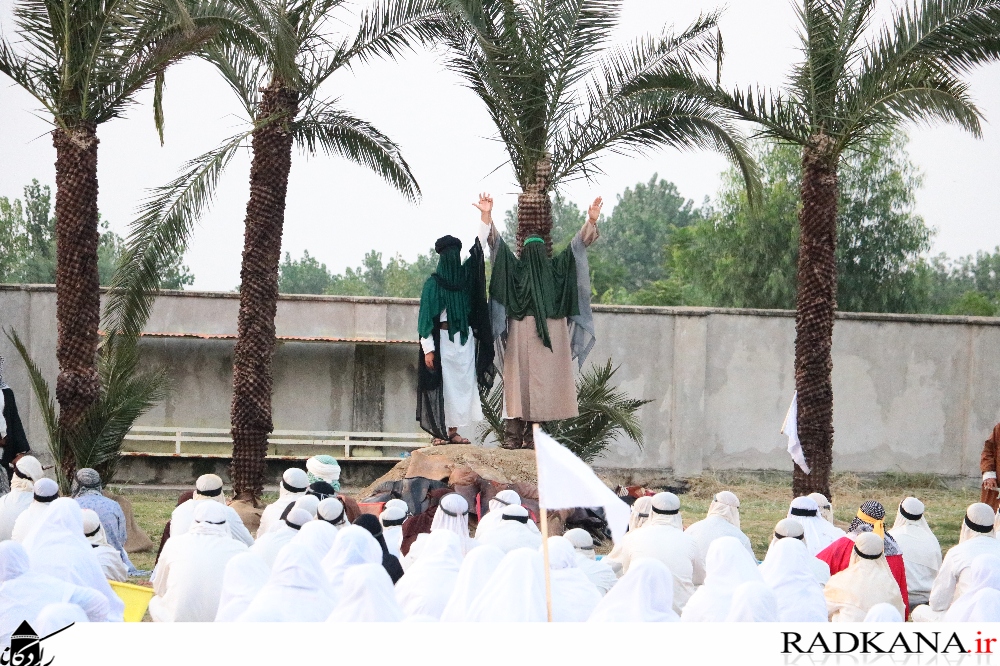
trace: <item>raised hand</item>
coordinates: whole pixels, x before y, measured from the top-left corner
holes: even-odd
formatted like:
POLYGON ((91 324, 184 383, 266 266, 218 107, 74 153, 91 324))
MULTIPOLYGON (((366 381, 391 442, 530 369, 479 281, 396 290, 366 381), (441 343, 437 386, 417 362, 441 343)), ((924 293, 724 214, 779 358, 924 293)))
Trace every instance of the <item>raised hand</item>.
POLYGON ((603 204, 603 200, 601 197, 597 197, 588 209, 588 221, 595 225, 599 218, 603 204))
POLYGON ((483 223, 490 224, 492 220, 492 216, 491 213, 494 205, 492 197, 487 193, 480 193, 478 203, 474 203, 473 206, 480 210, 483 223))

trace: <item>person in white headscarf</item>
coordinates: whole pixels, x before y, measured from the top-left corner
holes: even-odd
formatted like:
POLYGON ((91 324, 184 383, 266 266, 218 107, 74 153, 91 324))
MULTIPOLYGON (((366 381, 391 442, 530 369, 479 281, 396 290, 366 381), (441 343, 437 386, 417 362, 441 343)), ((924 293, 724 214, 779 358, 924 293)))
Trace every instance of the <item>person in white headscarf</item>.
POLYGON ((617 556, 613 553, 602 560, 618 564, 626 576, 632 561, 642 558, 658 559, 670 569, 674 577, 674 610, 679 614, 695 590, 705 580, 705 564, 696 544, 688 534, 675 526, 675 516, 679 514, 680 501, 673 493, 659 493, 651 499, 649 520, 639 529, 627 532, 620 542, 617 556))
MULTIPOLYGON (((313 519, 317 517, 319 504, 321 500, 315 495, 306 493, 306 495, 297 499, 292 505, 295 509, 304 510, 310 514, 310 518, 313 519)), ((286 514, 292 509, 287 509, 286 514)))
POLYGON ((867 623, 875 622, 876 623, 901 623, 905 621, 900 613, 892 604, 886 603, 879 603, 872 607, 865 616, 863 621, 867 623))
POLYGON ((462 562, 453 592, 440 617, 441 622, 462 622, 467 621, 468 611, 473 601, 482 590, 506 554, 495 546, 483 545, 473 550, 462 562))
POLYGON ((338 531, 332 547, 321 563, 324 574, 330 585, 331 593, 334 599, 339 599, 345 573, 352 567, 362 564, 381 564, 383 559, 382 547, 367 529, 353 525, 349 525, 338 531))
POLYGON ((327 622, 401 622, 404 618, 404 613, 396 599, 392 582, 384 567, 379 564, 364 564, 353 567, 345 573, 340 601, 328 618, 327 622))
POLYGON ((993 529, 994 515, 991 507, 983 503, 974 503, 968 507, 961 529, 959 543, 950 549, 943 559, 942 563, 929 595, 928 604, 917 606, 912 613, 912 621, 917 622, 936 621, 941 620, 953 601, 966 593, 971 585, 971 565, 978 556, 987 554, 1000 556, 1000 542, 995 537, 993 529))
POLYGON ((966 575, 967 580, 966 590, 962 595, 958 596, 944 615, 943 620, 947 622, 968 622, 976 605, 976 596, 981 590, 990 589, 1000 591, 1000 557, 993 554, 984 554, 976 557, 968 567, 966 575))
POLYGON ((573 546, 577 554, 577 565, 597 588, 601 596, 606 595, 611 588, 617 583, 618 577, 609 565, 602 560, 598 561, 596 557, 593 537, 586 530, 579 528, 574 528, 563 534, 573 546))
POLYGON ((194 525, 183 534, 171 536, 165 545, 151 577, 155 594, 149 604, 150 617, 156 622, 212 622, 216 617, 220 602, 224 572, 229 561, 236 556, 247 551, 247 546, 230 537, 224 505, 209 501, 199 503, 194 514, 194 525))
MULTIPOLYGON (((469 536, 468 517, 469 508, 468 503, 462 496, 456 493, 450 493, 442 498, 434 514, 430 530, 431 535, 434 531, 446 530, 452 532, 459 537, 460 549, 463 557, 478 544, 469 536)), ((401 562, 404 570, 408 570, 418 559, 429 535, 428 533, 423 533, 418 536, 401 562)))
POLYGON ((295 546, 303 546, 311 549, 320 561, 330 552, 336 539, 337 528, 322 520, 311 520, 301 526, 296 535, 294 535, 290 543, 295 546))
POLYGON ((86 623, 91 622, 84 610, 74 603, 64 602, 49 604, 43 607, 31 624, 38 636, 45 637, 77 623, 86 623))
POLYGON ((326 482, 332 486, 336 492, 339 492, 341 487, 339 481, 341 469, 337 460, 331 456, 327 455, 311 456, 306 462, 307 481, 310 484, 320 481, 326 482))
POLYGON ((287 468, 283 474, 279 486, 279 497, 275 502, 267 506, 262 513, 259 527, 257 531, 258 536, 265 534, 273 527, 277 525, 287 506, 306 494, 309 484, 307 473, 299 468, 287 468))
POLYGON ((107 599, 99 592, 91 588, 65 582, 54 577, 31 570, 28 554, 21 544, 9 540, 0 543, 0 646, 6 645, 19 624, 23 621, 33 619, 44 607, 54 603, 68 602, 82 608, 91 622, 102 622, 107 619, 109 608, 107 599))
POLYGON ((401 546, 403 538, 402 525, 406 518, 406 514, 404 510, 397 507, 386 507, 379 516, 379 519, 383 529, 383 535, 389 552, 393 555, 401 562, 403 558, 401 551, 401 546))
POLYGON ((409 507, 404 500, 398 498, 394 498, 387 501, 383 507, 383 510, 393 509, 397 508, 403 511, 406 517, 411 516, 409 507))
POLYGON ((759 582, 747 582, 738 586, 733 593, 729 612, 726 618, 725 622, 779 622, 778 607, 775 593, 766 584, 759 582))
POLYGON ((14 524, 19 515, 25 511, 32 504, 34 483, 43 477, 43 470, 38 460, 32 456, 23 456, 12 467, 12 476, 10 482, 10 491, 0 497, 0 542, 11 539, 14 524))
POLYGON ((827 608, 822 588, 818 585, 809 565, 809 560, 819 560, 809 555, 804 544, 798 539, 790 537, 775 540, 770 547, 764 561, 759 568, 763 580, 774 593, 777 604, 778 620, 785 622, 826 622, 828 618, 827 608))
POLYGON ((624 575, 614 588, 607 593, 591 614, 589 622, 676 622, 680 619, 673 607, 673 576, 668 568, 657 559, 641 558, 632 562, 628 573, 624 575))
POLYGON ((753 556, 748 554, 742 543, 734 537, 723 536, 711 541, 705 562, 705 575, 704 584, 698 588, 685 605, 681 614, 681 622, 718 622, 725 621, 729 613, 733 595, 737 587, 748 582, 762 582, 762 578, 753 556))
POLYGON ((258 555, 267 563, 269 567, 273 565, 281 549, 295 537, 302 526, 312 521, 309 514, 305 509, 292 508, 284 518, 269 531, 260 535, 250 550, 258 555))
MULTIPOLYGON (((475 534, 477 541, 481 541, 491 530, 501 524, 503 509, 509 506, 521 506, 521 498, 514 490, 509 489, 498 492, 488 503, 489 510, 478 522, 475 534)), ((537 534, 538 529, 533 520, 529 526, 529 529, 533 529, 537 534)))
POLYGON ((828 498, 821 493, 815 492, 807 496, 816 503, 818 508, 820 517, 822 518, 832 525, 835 525, 834 512, 832 504, 828 498))
POLYGON ((576 551, 568 540, 560 535, 548 538, 550 576, 553 622, 583 622, 587 620, 600 601, 601 596, 596 587, 578 567, 576 551))
POLYGON ((346 516, 346 510, 342 502, 337 498, 331 496, 320 501, 317 507, 316 514, 316 518, 329 524, 338 529, 347 525, 346 516))
POLYGON ((1000 622, 1000 591, 991 588, 987 588, 977 592, 973 599, 973 605, 967 621, 973 623, 1000 622))
POLYGON ((339 596, 333 592, 314 549, 300 544, 291 544, 282 549, 275 561, 267 582, 254 598, 244 613, 238 617, 237 622, 321 622, 326 620, 336 605, 339 596))
POLYGON ((702 559, 706 558, 710 546, 713 541, 724 536, 735 537, 753 557, 754 554, 750 540, 740 529, 739 500, 733 492, 723 491, 716 494, 710 504, 706 518, 693 524, 684 531, 697 545, 702 559))
POLYGON ((266 562, 255 553, 248 551, 232 557, 226 565, 223 578, 218 610, 214 622, 234 622, 245 612, 254 598, 267 582, 271 569, 266 562))
MULTIPOLYGON (((651 509, 653 497, 645 495, 636 499, 631 506, 627 532, 631 532, 637 530, 644 525, 651 515, 651 509)), ((608 564, 619 577, 623 574, 622 566, 621 562, 622 558, 622 543, 616 543, 606 558, 608 564)), ((678 529, 684 529, 681 524, 678 529)))
POLYGON ((28 535, 23 545, 30 559, 32 571, 51 576, 72 584, 91 588, 103 595, 108 604, 107 621, 123 621, 124 603, 111 588, 89 543, 83 535, 82 511, 77 503, 69 498, 59 498, 54 501, 39 525, 28 535))
POLYGON ((479 595, 474 599, 468 611, 467 622, 545 622, 547 618, 543 556, 538 550, 518 549, 506 555, 479 595))
POLYGON ((506 553, 518 548, 538 548, 541 544, 541 537, 537 530, 533 530, 528 527, 528 523, 533 523, 530 518, 528 510, 519 505, 511 505, 503 508, 499 523, 484 535, 475 537, 478 544, 496 546, 506 553))
POLYGON ((902 616, 907 612, 897 583, 884 556, 884 539, 873 532, 863 532, 856 536, 848 568, 832 576, 824 590, 830 622, 862 622, 873 606, 882 603, 890 603, 902 616))
POLYGON ((47 478, 41 478, 33 484, 33 500, 27 509, 18 516, 14 523, 11 536, 14 541, 23 543, 28 536, 41 522, 51 507, 51 503, 59 497, 59 490, 56 482, 47 478))
MULTIPOLYGON (((805 535, 803 526, 799 521, 789 518, 785 518, 778 522, 775 527, 768 551, 761 566, 762 570, 767 563, 775 544, 784 539, 790 538, 805 543, 805 535)), ((826 562, 811 555, 807 552, 806 563, 809 571, 820 588, 824 586, 831 576, 829 566, 826 562)))
POLYGON ((98 514, 90 509, 82 509, 84 534, 96 555, 106 578, 118 582, 126 582, 128 578, 128 571, 117 549, 111 546, 108 542, 98 514))
POLYGON ((819 508, 816 502, 809 497, 798 497, 793 500, 790 506, 787 518, 797 521, 802 525, 804 533, 804 541, 810 556, 814 556, 838 539, 845 536, 845 532, 836 527, 819 515, 819 508))
POLYGON ((424 616, 439 619, 455 588, 463 557, 458 536, 448 530, 438 530, 430 533, 425 541, 425 545, 418 561, 413 564, 396 584, 396 598, 407 617, 416 616, 424 616))
POLYGON ((937 538, 929 527, 924 516, 924 504, 914 497, 908 497, 901 502, 892 529, 887 531, 896 541, 903 553, 908 593, 908 603, 912 607, 928 603, 931 588, 942 563, 942 551, 937 538))
POLYGON ((183 534, 191 528, 195 521, 195 513, 198 507, 207 502, 217 503, 223 507, 226 518, 225 521, 230 537, 248 546, 253 546, 254 539, 243 523, 238 513, 231 507, 227 505, 223 489, 222 479, 214 474, 206 474, 197 478, 192 499, 186 501, 177 506, 172 513, 170 523, 170 539, 183 534))

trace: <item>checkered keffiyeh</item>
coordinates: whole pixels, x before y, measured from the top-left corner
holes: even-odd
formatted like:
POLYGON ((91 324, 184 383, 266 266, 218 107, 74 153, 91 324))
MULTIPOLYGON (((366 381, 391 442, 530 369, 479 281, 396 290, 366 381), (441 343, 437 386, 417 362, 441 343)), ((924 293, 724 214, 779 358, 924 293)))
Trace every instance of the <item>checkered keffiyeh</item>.
MULTIPOLYGON (((886 513, 882 504, 874 500, 870 500, 863 503, 860 508, 860 512, 875 520, 884 520, 886 513)), ((848 535, 857 535, 866 532, 873 532, 874 530, 870 524, 856 517, 853 520, 848 530, 848 535)), ((884 535, 884 552, 886 557, 903 554, 895 541, 887 530, 884 535)))

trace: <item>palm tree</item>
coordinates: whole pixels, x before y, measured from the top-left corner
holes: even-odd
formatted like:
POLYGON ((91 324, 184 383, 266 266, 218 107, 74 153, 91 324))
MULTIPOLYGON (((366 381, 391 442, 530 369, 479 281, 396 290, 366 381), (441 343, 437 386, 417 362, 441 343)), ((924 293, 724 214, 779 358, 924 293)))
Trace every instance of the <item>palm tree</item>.
MULTIPOLYGON (((819 491, 830 497, 833 433, 832 338, 836 300, 836 222, 838 211, 838 173, 842 156, 849 151, 863 151, 872 139, 887 134, 905 123, 952 122, 979 137, 981 116, 961 75, 1000 56, 1000 0, 918 0, 911 6, 896 10, 889 22, 867 38, 876 0, 805 0, 798 9, 802 56, 783 91, 728 94, 703 81, 693 90, 759 125, 763 136, 802 147, 802 167, 799 253, 797 275, 795 374, 798 405, 798 433, 811 474, 794 467, 793 492, 797 496, 819 491)), ((636 89, 647 90, 677 83, 648 77, 636 83, 636 89)))
MULTIPOLYGON (((249 19, 254 34, 206 47, 205 56, 214 63, 244 106, 248 122, 246 129, 190 163, 176 180, 153 193, 133 227, 120 274, 112 287, 121 287, 123 295, 139 285, 155 291, 158 268, 167 257, 183 249, 195 221, 210 202, 219 178, 234 154, 250 140, 253 154, 250 177, 250 196, 246 211, 237 341, 234 353, 233 392, 231 423, 234 446, 231 473, 236 497, 254 502, 263 490, 265 456, 272 425, 271 399, 272 385, 271 362, 275 344, 275 319, 286 192, 294 145, 308 154, 336 155, 372 169, 412 201, 419 197, 418 186, 397 145, 368 122, 355 117, 321 94, 320 86, 337 71, 377 57, 395 58, 414 43, 430 43, 439 31, 440 12, 435 0, 387 0, 362 12, 357 32, 337 41, 329 34, 331 12, 346 4, 346 0, 232 0, 249 19)), ((117 327, 128 310, 123 297, 109 308, 110 327, 117 327)), ((132 308, 133 317, 141 315, 143 310, 132 308)))
MULTIPOLYGON (((0 38, 0 70, 40 103, 53 123, 52 140, 56 151, 57 325, 57 357, 60 371, 55 388, 62 430, 75 428, 101 393, 97 357, 100 310, 98 264, 98 125, 121 116, 140 90, 162 78, 165 68, 204 45, 227 21, 229 14, 224 2, 188 6, 185 2, 161 0, 21 0, 14 9, 16 33, 21 39, 18 49, 0 38)), ((162 130, 162 115, 157 104, 156 123, 162 130)), ((158 100, 163 86, 156 86, 158 100)))
POLYGON ((449 53, 448 66, 460 75, 485 104, 507 153, 521 192, 518 201, 517 247, 530 234, 542 235, 551 249, 551 188, 560 183, 597 173, 596 159, 605 152, 640 151, 658 146, 716 149, 732 159, 750 184, 756 181, 755 165, 726 114, 701 97, 660 87, 652 91, 629 91, 633 83, 642 75, 672 76, 685 83, 699 65, 721 58, 721 40, 717 36, 717 13, 701 17, 681 33, 642 38, 622 47, 610 48, 607 42, 619 19, 621 0, 442 0, 452 18, 444 41, 449 53))

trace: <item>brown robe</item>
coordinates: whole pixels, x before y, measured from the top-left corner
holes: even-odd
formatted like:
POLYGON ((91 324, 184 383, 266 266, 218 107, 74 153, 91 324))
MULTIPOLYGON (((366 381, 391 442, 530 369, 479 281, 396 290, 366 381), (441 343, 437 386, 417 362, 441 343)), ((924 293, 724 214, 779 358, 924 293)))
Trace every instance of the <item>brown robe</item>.
MULTIPOLYGON (((985 442, 981 458, 981 473, 998 471, 997 465, 1000 458, 1000 424, 996 424, 990 436, 985 442)), ((990 490, 983 487, 981 490, 981 496, 980 501, 991 506, 995 513, 1000 503, 1000 495, 994 490, 990 490)))

